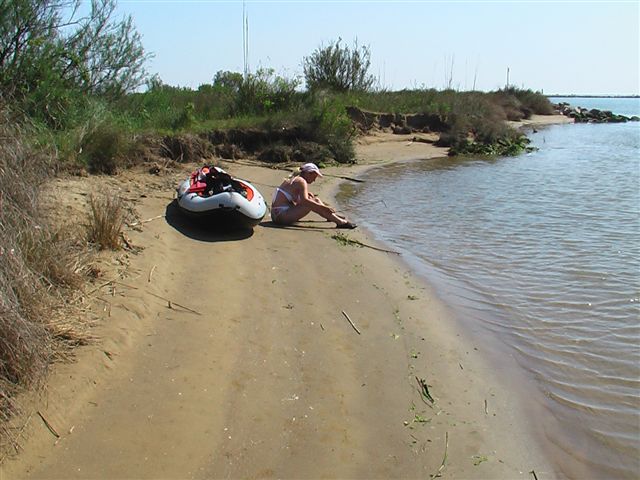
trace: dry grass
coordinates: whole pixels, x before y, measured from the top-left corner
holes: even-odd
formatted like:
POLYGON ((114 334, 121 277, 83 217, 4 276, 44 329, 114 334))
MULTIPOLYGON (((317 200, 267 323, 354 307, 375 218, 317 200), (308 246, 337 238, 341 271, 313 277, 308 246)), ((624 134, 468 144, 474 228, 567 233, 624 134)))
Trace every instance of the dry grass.
POLYGON ((31 147, 28 141, 29 134, 17 127, 17 122, 4 110, 0 109, 0 446, 5 449, 16 444, 9 422, 21 409, 16 397, 20 392, 37 390, 43 383, 48 367, 54 359, 66 355, 70 346, 85 343, 88 339, 86 325, 64 319, 60 310, 69 294, 84 283, 82 255, 85 247, 72 238, 79 238, 68 231, 61 231, 50 225, 44 216, 39 201, 39 191, 50 171, 50 156, 31 147))
POLYGON ((122 198, 106 195, 96 196, 92 195, 89 202, 90 208, 89 221, 86 227, 87 233, 87 239, 89 243, 94 245, 100 250, 107 250, 105 249, 118 250, 122 247, 121 235, 125 220, 125 211, 122 198))

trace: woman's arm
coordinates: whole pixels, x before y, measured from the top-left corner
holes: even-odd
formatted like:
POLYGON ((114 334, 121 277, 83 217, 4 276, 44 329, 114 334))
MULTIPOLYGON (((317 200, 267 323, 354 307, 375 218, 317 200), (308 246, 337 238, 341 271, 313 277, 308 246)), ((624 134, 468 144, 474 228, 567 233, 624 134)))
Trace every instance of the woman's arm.
POLYGON ((324 203, 308 190, 308 185, 306 181, 301 177, 297 177, 294 181, 299 192, 300 203, 304 204, 314 211, 320 214, 319 210, 324 211, 325 214, 328 215, 335 213, 334 209, 324 204, 324 203))

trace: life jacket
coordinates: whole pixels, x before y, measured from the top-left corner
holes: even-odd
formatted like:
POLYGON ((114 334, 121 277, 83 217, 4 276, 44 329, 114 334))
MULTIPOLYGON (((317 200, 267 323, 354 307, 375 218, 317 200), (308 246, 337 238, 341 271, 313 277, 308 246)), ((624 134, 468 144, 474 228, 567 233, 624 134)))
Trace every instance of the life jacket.
POLYGON ((192 172, 190 179, 190 184, 189 193, 195 193, 201 196, 208 197, 226 191, 235 191, 247 197, 247 191, 242 183, 234 179, 225 171, 218 167, 206 165, 192 172))

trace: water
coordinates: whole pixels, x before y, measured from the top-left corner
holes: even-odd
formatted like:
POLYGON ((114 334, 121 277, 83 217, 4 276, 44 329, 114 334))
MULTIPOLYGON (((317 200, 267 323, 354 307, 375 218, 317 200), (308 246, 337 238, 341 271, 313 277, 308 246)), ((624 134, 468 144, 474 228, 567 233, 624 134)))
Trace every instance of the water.
MULTIPOLYGON (((573 478, 640 478, 640 122, 622 124, 584 124, 551 126, 529 136, 539 151, 517 157, 492 159, 438 159, 391 165, 373 170, 345 201, 359 223, 396 250, 400 250, 418 272, 426 276, 468 329, 500 343, 504 354, 511 352, 527 379, 533 379, 537 394, 527 400, 537 402, 542 441, 561 473, 573 478)), ((627 115, 640 114, 640 100, 628 98, 622 109, 614 105, 622 99, 571 99, 570 104, 591 108, 602 108, 627 115)))

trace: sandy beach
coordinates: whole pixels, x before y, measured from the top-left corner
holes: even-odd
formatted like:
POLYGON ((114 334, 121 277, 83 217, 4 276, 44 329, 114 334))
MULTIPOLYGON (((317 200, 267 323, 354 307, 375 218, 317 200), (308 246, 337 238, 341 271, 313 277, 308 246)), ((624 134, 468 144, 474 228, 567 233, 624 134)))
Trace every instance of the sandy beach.
MULTIPOLYGON (((137 217, 125 231, 133 249, 102 258, 100 277, 86 297, 87 313, 95 319, 97 341, 79 350, 75 364, 55 365, 47 389, 25 431, 22 452, 2 465, 2 480, 29 478, 183 479, 188 478, 429 478, 433 475, 454 479, 500 478, 547 479, 557 477, 531 434, 536 420, 523 410, 483 353, 459 328, 429 286, 412 274, 399 255, 340 241, 337 235, 382 249, 360 229, 346 233, 314 215, 293 228, 277 228, 267 216, 251 235, 223 235, 196 229, 178 215, 172 202, 175 185, 197 166, 193 164, 155 175, 130 170, 117 177, 57 180, 71 193, 69 211, 83 207, 92 188, 117 193, 134 205, 137 217), (425 381, 433 403, 421 392, 419 379, 425 381), (41 418, 56 430, 57 439, 41 418)), ((379 134, 362 139, 357 146, 358 165, 325 168, 325 177, 313 186, 314 193, 331 201, 343 176, 357 178, 364 170, 385 162, 443 156, 445 151, 409 136, 379 134)), ((267 200, 287 172, 257 164, 220 161, 220 165, 235 176, 251 180, 267 200)))

